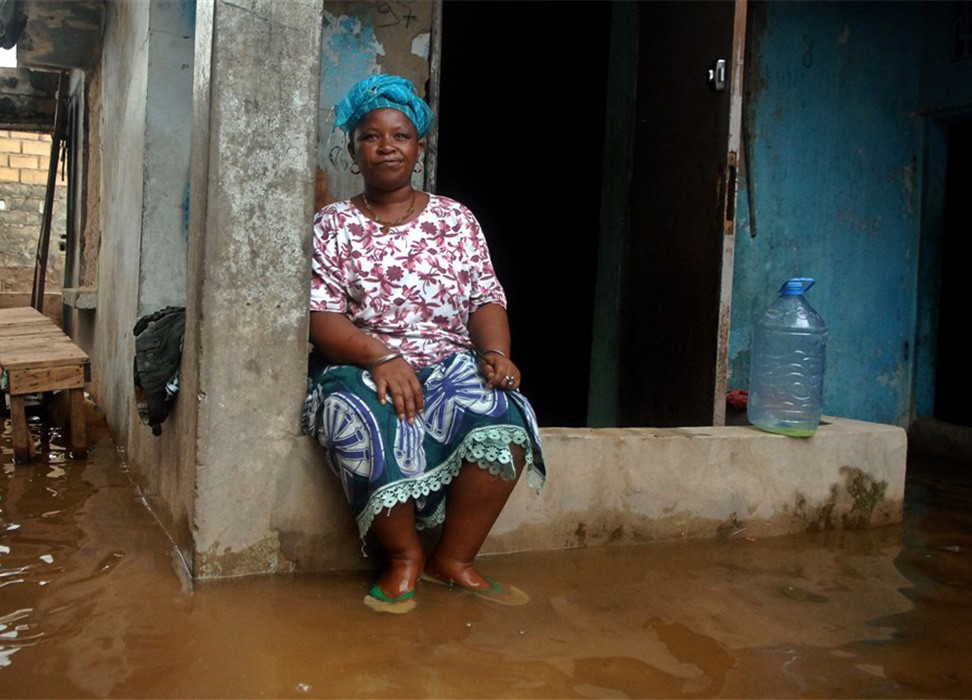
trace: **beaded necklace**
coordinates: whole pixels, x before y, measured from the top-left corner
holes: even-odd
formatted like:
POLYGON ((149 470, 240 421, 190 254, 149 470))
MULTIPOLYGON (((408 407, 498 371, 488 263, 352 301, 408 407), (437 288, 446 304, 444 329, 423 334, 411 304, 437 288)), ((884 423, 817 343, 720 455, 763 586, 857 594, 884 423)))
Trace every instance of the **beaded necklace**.
POLYGON ((413 190, 412 197, 408 208, 404 214, 392 223, 383 223, 379 215, 373 211, 367 199, 366 194, 362 193, 363 204, 369 215, 375 222, 381 226, 383 232, 386 234, 391 227, 397 226, 403 222, 413 214, 417 191, 413 190))

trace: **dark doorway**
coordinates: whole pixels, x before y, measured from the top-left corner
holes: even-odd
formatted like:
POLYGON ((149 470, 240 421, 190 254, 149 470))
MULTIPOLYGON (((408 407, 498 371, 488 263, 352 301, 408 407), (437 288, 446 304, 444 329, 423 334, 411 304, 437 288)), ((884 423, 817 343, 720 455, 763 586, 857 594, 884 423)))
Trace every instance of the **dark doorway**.
POLYGON ((741 89, 730 73, 725 87, 717 87, 706 78, 720 58, 733 67, 734 46, 742 35, 745 2, 638 2, 638 59, 636 117, 634 127, 630 233, 624 256, 618 388, 618 424, 622 426, 703 426, 719 421, 716 411, 724 411, 725 388, 725 352, 731 279, 731 272, 733 209, 726 203, 734 197, 733 161, 729 161, 733 94, 741 89))
POLYGON ((468 205, 483 225, 496 268, 508 296, 514 359, 524 374, 524 390, 535 407, 541 426, 577 426, 586 425, 603 151, 605 90, 611 2, 443 2, 437 192, 468 205))
POLYGON ((948 422, 965 426, 972 426, 972 375, 967 368, 969 352, 965 326, 968 322, 972 295, 968 282, 968 262, 972 257, 972 237, 968 234, 972 220, 969 209, 968 196, 971 180, 969 169, 972 158, 972 120, 952 124, 948 130, 948 142, 941 283, 941 301, 939 315, 935 389, 935 417, 948 422))

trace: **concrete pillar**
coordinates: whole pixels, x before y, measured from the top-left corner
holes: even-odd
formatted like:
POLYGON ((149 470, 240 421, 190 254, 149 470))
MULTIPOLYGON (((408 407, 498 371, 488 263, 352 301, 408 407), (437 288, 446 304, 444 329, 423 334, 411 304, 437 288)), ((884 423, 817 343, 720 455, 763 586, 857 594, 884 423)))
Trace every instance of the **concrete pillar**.
POLYGON ((194 78, 193 167, 191 174, 188 309, 182 396, 194 409, 183 425, 194 434, 187 440, 195 468, 193 567, 196 578, 288 569, 272 519, 280 489, 288 489, 296 451, 307 441, 296 439, 306 376, 310 220, 312 216, 322 9, 320 0, 200 0, 197 4, 194 78))
POLYGON ((194 16, 192 4, 179 0, 153 0, 149 7, 149 20, 144 150, 142 220, 139 271, 138 316, 150 313, 168 305, 185 305, 187 244, 186 197, 190 156, 190 117, 191 113, 194 16))

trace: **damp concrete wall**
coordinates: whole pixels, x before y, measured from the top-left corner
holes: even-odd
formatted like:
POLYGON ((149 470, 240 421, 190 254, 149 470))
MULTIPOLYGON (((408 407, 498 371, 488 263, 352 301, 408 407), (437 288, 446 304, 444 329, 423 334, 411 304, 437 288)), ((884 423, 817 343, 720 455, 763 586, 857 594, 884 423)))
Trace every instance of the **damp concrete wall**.
POLYGON ((92 393, 102 407, 119 444, 128 445, 133 403, 132 359, 134 346, 131 331, 137 317, 145 139, 146 100, 148 80, 149 3, 107 2, 101 74, 100 172, 101 202, 101 234, 98 267, 98 307, 95 315, 92 353, 93 376, 92 393))
MULTIPOLYGON (((140 317, 168 306, 186 305, 188 230, 188 198, 191 149, 195 3, 187 0, 152 0, 148 5, 149 23, 146 41, 146 78, 144 140, 141 169, 141 193, 137 308, 129 328, 140 317)), ((132 379, 126 384, 129 426, 128 455, 141 490, 187 561, 191 559, 193 510, 195 499, 195 473, 193 432, 187 421, 194 419, 184 400, 178 402, 160 437, 152 434, 151 429, 140 421, 134 409, 132 379)), ((101 303, 110 303, 102 293, 101 303)))
MULTIPOLYGON (((186 244, 186 203, 190 151, 193 44, 191 4, 169 0, 154 0, 150 3, 108 2, 102 60, 96 84, 100 86, 99 140, 92 144, 99 155, 101 194, 98 211, 101 223, 93 333, 90 338, 93 371, 92 394, 102 408, 119 444, 125 445, 135 480, 184 556, 190 556, 194 466, 185 442, 190 434, 179 406, 158 438, 137 419, 133 374, 134 340, 131 330, 139 317, 167 305, 185 303, 186 244)), ((90 178, 88 187, 96 186, 99 178, 90 178)), ((83 326, 78 335, 88 336, 83 326)))
POLYGON ((143 174, 143 197, 139 275, 139 316, 150 313, 169 305, 184 306, 186 295, 186 268, 188 237, 188 203, 191 130, 195 3, 182 0, 153 0, 150 4, 150 19, 148 41, 148 89, 146 97, 145 148, 143 174))
POLYGON ((789 276, 815 277, 818 285, 806 297, 828 323, 830 330, 823 410, 831 414, 906 426, 910 418, 918 254, 920 156, 918 98, 922 40, 920 3, 772 2, 752 7, 750 49, 746 58, 747 113, 746 152, 739 193, 730 355, 730 388, 747 388, 753 322, 789 276))
POLYGON ((313 203, 322 7, 320 0, 210 0, 197 3, 193 107, 193 155, 190 203, 190 261, 183 385, 179 394, 194 447, 182 457, 195 465, 192 568, 198 577, 287 570, 292 566, 282 553, 277 519, 303 508, 321 518, 327 511, 313 510, 321 497, 295 490, 310 486, 298 477, 305 443, 299 436, 299 414, 306 387, 310 227, 313 203))
POLYGON ((552 478, 539 496, 520 486, 495 526, 483 551, 502 552, 660 540, 723 537, 763 537, 816 531, 854 529, 898 523, 902 520, 907 449, 905 431, 898 427, 841 419, 825 419, 826 423, 812 438, 802 439, 769 434, 748 426, 609 429, 547 429, 542 432, 552 478))

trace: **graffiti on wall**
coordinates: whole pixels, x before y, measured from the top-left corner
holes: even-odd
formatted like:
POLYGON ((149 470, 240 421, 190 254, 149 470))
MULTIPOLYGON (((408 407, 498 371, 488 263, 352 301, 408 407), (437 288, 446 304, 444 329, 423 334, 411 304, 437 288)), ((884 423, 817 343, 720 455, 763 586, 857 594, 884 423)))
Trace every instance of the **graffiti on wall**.
POLYGON ((413 24, 417 24, 421 17, 413 12, 415 2, 379 2, 376 6, 375 10, 376 22, 374 26, 384 28, 402 25, 404 29, 409 30, 413 24))

